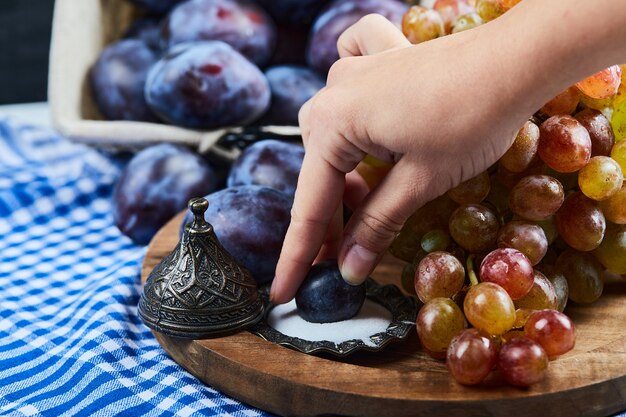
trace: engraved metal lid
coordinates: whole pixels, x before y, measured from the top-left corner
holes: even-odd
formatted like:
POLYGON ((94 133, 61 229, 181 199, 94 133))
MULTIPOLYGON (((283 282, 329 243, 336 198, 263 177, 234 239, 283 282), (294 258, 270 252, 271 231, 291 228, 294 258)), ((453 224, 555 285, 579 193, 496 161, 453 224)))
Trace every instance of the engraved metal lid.
POLYGON ((208 207, 208 202, 203 197, 189 201, 189 207, 195 216, 192 224, 187 226, 179 243, 173 252, 164 258, 148 276, 138 307, 139 315, 146 325, 156 331, 176 337, 197 339, 215 337, 236 332, 260 320, 263 316, 263 303, 259 296, 256 283, 249 272, 236 261, 220 244, 210 224, 205 221, 204 214, 208 207))

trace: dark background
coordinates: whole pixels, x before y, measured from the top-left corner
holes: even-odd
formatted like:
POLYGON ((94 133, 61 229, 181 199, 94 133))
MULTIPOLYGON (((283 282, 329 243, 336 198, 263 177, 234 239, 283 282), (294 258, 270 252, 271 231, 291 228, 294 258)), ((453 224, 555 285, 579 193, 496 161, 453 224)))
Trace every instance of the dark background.
POLYGON ((47 96, 47 85, 48 59, 54 0, 0 0, 0 104, 18 103, 40 101, 45 101, 47 96))

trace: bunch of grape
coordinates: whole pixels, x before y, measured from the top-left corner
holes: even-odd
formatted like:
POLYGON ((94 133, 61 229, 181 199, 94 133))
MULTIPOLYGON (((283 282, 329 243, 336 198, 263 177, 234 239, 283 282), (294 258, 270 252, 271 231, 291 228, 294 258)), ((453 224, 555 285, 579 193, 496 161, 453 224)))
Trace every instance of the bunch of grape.
MULTIPOLYGON (((563 312, 569 300, 576 303, 592 303, 602 295, 605 271, 626 276, 626 189, 623 177, 626 170, 626 82, 626 66, 614 65, 575 84, 543 106, 520 129, 510 149, 488 170, 454 188, 421 208, 408 220, 390 248, 391 254, 408 262, 402 274, 403 289, 414 294, 424 303, 417 317, 417 331, 423 348, 433 357, 444 359, 452 375, 461 384, 478 384, 497 366, 505 380, 514 385, 527 386, 544 379, 549 359, 567 353, 575 344, 574 324, 563 312)), ((470 28, 500 16, 519 1, 502 0, 437 0, 432 9, 413 5, 404 16, 402 30, 411 42, 418 43, 470 28)), ((381 165, 370 158, 358 170, 362 175, 375 172, 366 165, 381 165)), ((366 178, 369 185, 375 185, 381 178, 366 178)))

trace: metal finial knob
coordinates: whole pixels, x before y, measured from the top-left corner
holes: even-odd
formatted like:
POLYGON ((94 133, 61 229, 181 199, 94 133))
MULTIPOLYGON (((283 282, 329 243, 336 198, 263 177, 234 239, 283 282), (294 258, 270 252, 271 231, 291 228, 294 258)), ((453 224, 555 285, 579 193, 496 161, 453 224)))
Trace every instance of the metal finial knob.
POLYGON ((205 231, 212 226, 205 220, 204 215, 209 206, 208 201, 204 198, 193 198, 188 202, 188 207, 194 215, 194 219, 190 227, 192 231, 201 232, 205 231))

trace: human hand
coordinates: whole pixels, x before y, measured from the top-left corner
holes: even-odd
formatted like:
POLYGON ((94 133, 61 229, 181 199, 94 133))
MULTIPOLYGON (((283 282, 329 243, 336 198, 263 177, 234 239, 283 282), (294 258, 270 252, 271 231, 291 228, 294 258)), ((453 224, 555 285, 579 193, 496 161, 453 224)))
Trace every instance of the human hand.
POLYGON ((563 64, 559 59, 540 61, 531 68, 523 63, 534 61, 543 54, 519 41, 522 32, 529 28, 508 24, 507 20, 524 18, 524 8, 537 7, 541 3, 530 1, 515 7, 522 12, 512 12, 493 22, 475 29, 409 47, 397 28, 378 17, 367 17, 348 30, 338 42, 342 58, 331 68, 326 87, 301 109, 300 120, 306 151, 292 210, 292 221, 286 236, 271 292, 272 302, 282 303, 292 298, 314 260, 331 255, 336 247, 341 273, 348 282, 359 284, 368 276, 408 217, 420 206, 486 169, 506 151, 519 127, 542 104, 584 75, 573 71, 553 79, 545 88, 536 88, 537 82, 563 64), (352 171, 367 154, 395 164, 382 182, 367 194, 361 193, 362 199, 343 231, 339 211, 344 193, 358 183, 352 171))

